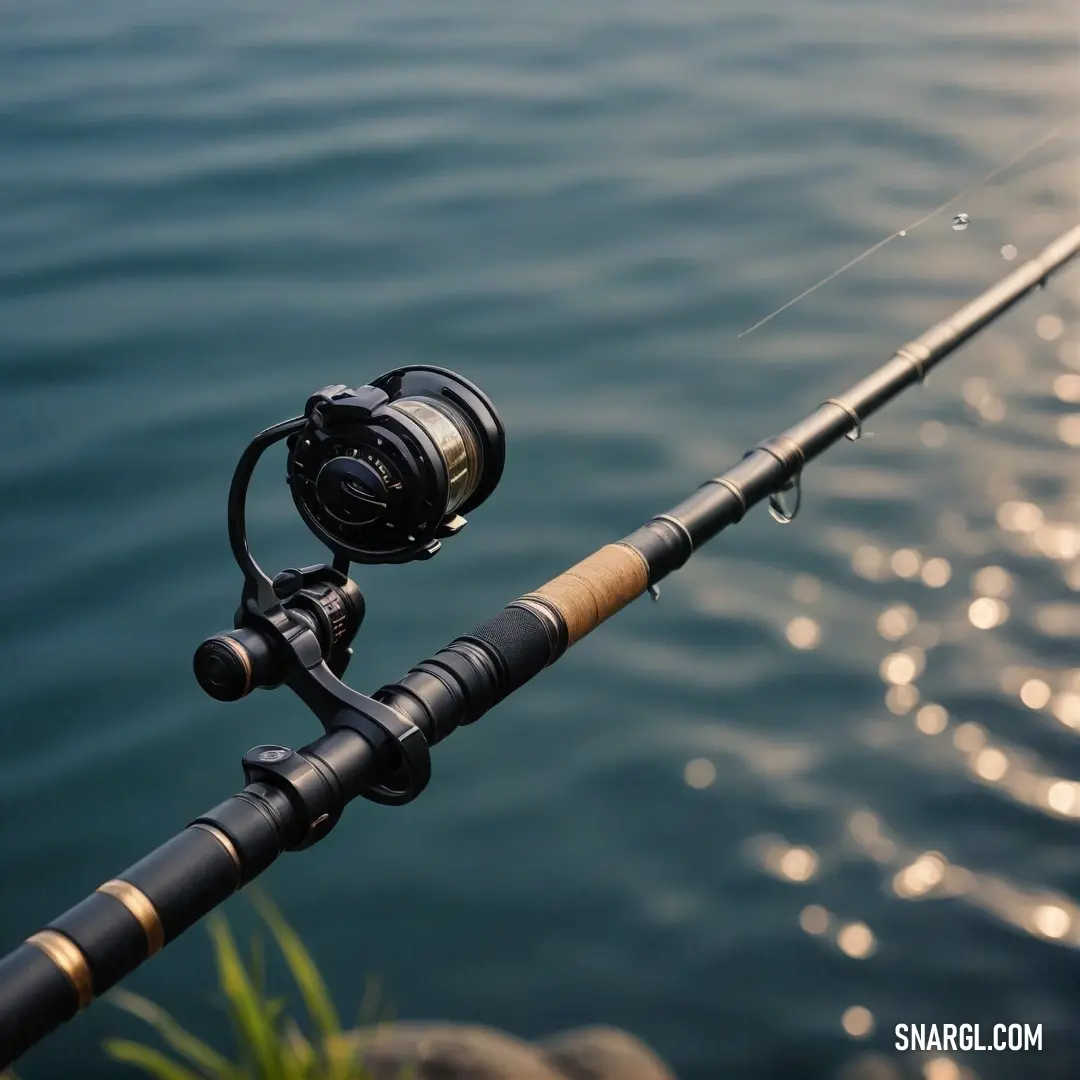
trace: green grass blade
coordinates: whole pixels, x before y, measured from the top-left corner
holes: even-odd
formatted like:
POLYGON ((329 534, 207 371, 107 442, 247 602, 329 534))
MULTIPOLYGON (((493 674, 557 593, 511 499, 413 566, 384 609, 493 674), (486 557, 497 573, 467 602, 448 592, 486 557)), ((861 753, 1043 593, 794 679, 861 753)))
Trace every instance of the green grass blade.
POLYGON ((255 935, 251 942, 251 959, 250 970, 252 974, 252 981, 259 996, 266 998, 266 978, 265 953, 261 936, 255 935))
POLYGON ((220 987, 228 1002, 239 1036, 249 1050, 263 1080, 284 1080, 277 1030, 262 998, 257 994, 242 960, 227 922, 221 916, 210 918, 208 927, 214 946, 220 987))
POLYGON ((325 1041, 339 1034, 341 1030, 339 1017, 325 984, 310 954, 295 931, 288 925, 275 906, 266 898, 257 894, 252 897, 252 902, 272 933, 302 996, 312 1021, 325 1041))
POLYGON ((358 1026, 365 1027, 376 1023, 379 1017, 382 994, 381 979, 375 975, 369 975, 365 980, 365 988, 359 1010, 358 1026))
POLYGON ((362 1040, 355 1039, 349 1035, 343 1034, 333 1038, 326 1043, 324 1052, 327 1065, 327 1077, 336 1080, 368 1080, 369 1074, 364 1065, 364 1054, 362 1040))
POLYGON ((117 1007, 150 1025, 169 1047, 199 1069, 212 1080, 243 1080, 243 1073, 222 1055, 185 1030, 161 1007, 141 996, 120 988, 113 989, 106 999, 117 1007))
POLYGON ((282 1041, 283 1049, 290 1060, 290 1071, 303 1078, 320 1076, 319 1057, 315 1049, 302 1033, 295 1021, 289 1019, 285 1022, 282 1041))
POLYGON ((132 1041, 119 1039, 107 1039, 103 1045, 105 1052, 116 1061, 135 1066, 156 1080, 206 1080, 202 1076, 173 1061, 157 1050, 132 1041))

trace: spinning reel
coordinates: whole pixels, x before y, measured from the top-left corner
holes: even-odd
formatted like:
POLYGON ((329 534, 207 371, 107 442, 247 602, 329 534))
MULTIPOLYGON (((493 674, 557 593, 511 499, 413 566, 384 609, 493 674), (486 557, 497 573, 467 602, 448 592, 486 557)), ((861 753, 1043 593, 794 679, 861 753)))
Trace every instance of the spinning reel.
MULTIPOLYGON (((329 386, 310 397, 303 414, 256 434, 238 461, 227 502, 230 547, 245 580, 233 630, 209 637, 194 653, 194 672, 201 687, 216 700, 235 701, 255 690, 288 685, 316 715, 327 731, 347 726, 357 731, 395 765, 392 780, 361 793, 370 800, 394 806, 413 800, 431 776, 428 746, 420 729, 382 702, 358 693, 340 681, 352 656, 352 642, 365 616, 365 599, 349 575, 350 564, 402 563, 431 557, 467 523, 462 515, 481 505, 496 488, 504 466, 505 434, 493 404, 477 386, 448 370, 427 366, 400 367, 361 387, 329 386), (288 448, 286 480, 301 518, 333 555, 332 563, 282 571, 271 580, 251 557, 246 532, 246 498, 251 477, 263 451, 284 439, 288 448)), ((243 759, 249 784, 261 778, 295 788, 290 759, 299 756, 282 747, 257 747, 243 759)), ((307 842, 313 843, 335 823, 330 822, 307 842)))

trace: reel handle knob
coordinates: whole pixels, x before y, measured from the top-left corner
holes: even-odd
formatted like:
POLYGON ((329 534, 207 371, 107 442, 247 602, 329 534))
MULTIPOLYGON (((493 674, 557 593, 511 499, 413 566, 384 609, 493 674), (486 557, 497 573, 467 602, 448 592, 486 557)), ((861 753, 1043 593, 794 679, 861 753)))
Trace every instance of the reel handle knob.
POLYGON ((281 598, 274 620, 267 621, 267 627, 277 627, 277 635, 248 620, 250 615, 242 605, 236 616, 237 629, 213 635, 200 644, 193 657, 194 675, 205 693, 219 701, 237 701, 255 690, 278 687, 286 680, 290 666, 280 649, 285 643, 296 649, 302 642, 306 642, 299 655, 327 662, 339 678, 353 654, 349 646, 365 615, 365 599, 353 581, 326 566, 284 570, 273 579, 274 593, 281 598), (283 632, 284 637, 277 647, 271 642, 283 632))
POLYGON ((200 644, 193 657, 193 669, 198 683, 208 695, 220 701, 236 701, 246 696, 255 689, 280 683, 280 678, 275 677, 277 664, 265 639, 255 630, 244 628, 214 635, 200 644))

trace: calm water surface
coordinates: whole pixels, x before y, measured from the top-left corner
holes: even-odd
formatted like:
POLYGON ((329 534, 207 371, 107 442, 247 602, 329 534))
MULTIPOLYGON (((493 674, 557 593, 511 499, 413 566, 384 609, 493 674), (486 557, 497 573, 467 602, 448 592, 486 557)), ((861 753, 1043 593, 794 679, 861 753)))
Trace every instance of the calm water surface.
MULTIPOLYGON (((502 409, 511 441, 502 487, 433 563, 363 571, 369 613, 350 680, 371 691, 527 590, 681 498, 1007 271, 1003 244, 1028 257, 1077 219, 1077 128, 954 207, 972 218, 961 233, 941 214, 743 340, 735 335, 803 288, 1017 153, 1080 103, 1075 5, 1049 0, 718 0, 712 3, 243 3, 14 0, 0 10, 0 555, 5 567, 0 804, 0 927, 6 949, 238 787, 240 756, 256 742, 308 742, 314 723, 284 691, 225 706, 203 696, 189 672, 194 645, 230 621, 240 586, 223 530, 226 486, 245 441, 329 382, 361 383, 402 362, 447 365, 481 383, 502 409)), ((666 583, 661 603, 638 602, 483 721, 438 748, 430 791, 406 810, 356 805, 323 845, 275 865, 265 883, 307 939, 346 1015, 377 972, 400 1015, 484 1022, 529 1037, 594 1021, 622 1025, 652 1043, 685 1079, 810 1077, 1071 1078, 1080 1062, 1080 662, 1079 275, 1062 276, 871 424, 875 439, 839 446, 808 473, 802 515, 785 529, 757 511, 666 583), (894 1023, 1042 1023, 1042 1055, 900 1055, 891 1048, 894 1023)), ((222 1045, 228 1032, 211 999, 208 942, 196 929, 129 981, 222 1045)), ((122 1076, 97 1049, 106 1034, 143 1032, 101 1004, 25 1059, 25 1078, 122 1076)), ((252 525, 259 559, 274 568, 317 557, 273 466, 255 489, 252 525)), ((242 897, 226 907, 246 934, 254 922, 242 897)))

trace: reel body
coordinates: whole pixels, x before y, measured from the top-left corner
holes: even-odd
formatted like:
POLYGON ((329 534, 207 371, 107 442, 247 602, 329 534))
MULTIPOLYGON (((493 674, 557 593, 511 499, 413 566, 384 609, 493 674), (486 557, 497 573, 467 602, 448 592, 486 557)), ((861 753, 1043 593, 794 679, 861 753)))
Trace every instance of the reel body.
POLYGON ((330 386, 308 400, 309 425, 289 438, 288 479, 297 508, 312 532, 337 555, 361 563, 403 562, 435 555, 440 539, 457 533, 464 523, 460 515, 483 503, 500 480, 504 458, 504 432, 494 408, 478 388, 460 377, 436 368, 414 367, 393 371, 357 390, 330 386))
MULTIPOLYGON (((373 801, 395 805, 410 801, 422 791, 430 775, 429 749, 420 729, 388 706, 354 691, 340 680, 353 654, 351 646, 366 613, 363 595, 349 576, 350 564, 400 563, 433 557, 466 523, 462 515, 483 503, 499 484, 505 457, 505 431, 491 401, 474 384, 447 370, 428 366, 400 367, 359 388, 330 385, 309 398, 303 414, 257 434, 238 461, 229 494, 228 523, 230 546, 245 580, 233 630, 211 636, 197 648, 192 665, 198 682, 209 695, 221 701, 236 701, 254 690, 287 685, 310 707, 327 731, 351 726, 388 759, 392 780, 361 794, 373 801), (288 443, 287 481, 300 516, 333 556, 333 563, 283 571, 270 579, 251 556, 246 531, 246 497, 251 478, 263 451, 283 439, 288 443)), ((330 830, 336 818, 303 840, 306 847, 330 830)))

